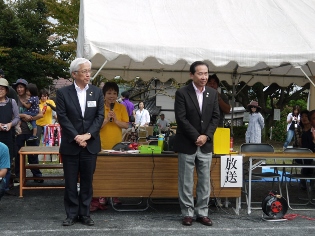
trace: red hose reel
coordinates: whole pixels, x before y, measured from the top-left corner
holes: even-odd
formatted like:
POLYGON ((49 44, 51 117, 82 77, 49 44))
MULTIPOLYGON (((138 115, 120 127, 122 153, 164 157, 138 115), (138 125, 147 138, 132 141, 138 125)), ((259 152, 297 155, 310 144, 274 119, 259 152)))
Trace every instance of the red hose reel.
POLYGON ((271 218, 276 219, 281 219, 286 213, 288 209, 288 204, 285 198, 284 198, 275 191, 270 191, 269 193, 262 202, 262 209, 265 214, 271 218))

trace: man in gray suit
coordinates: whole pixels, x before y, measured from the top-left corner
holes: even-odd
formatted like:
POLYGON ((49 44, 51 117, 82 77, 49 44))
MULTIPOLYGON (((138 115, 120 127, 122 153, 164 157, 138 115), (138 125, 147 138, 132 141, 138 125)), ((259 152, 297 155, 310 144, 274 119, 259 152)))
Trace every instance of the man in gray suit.
POLYGON ((65 188, 64 203, 67 217, 63 222, 63 226, 70 226, 79 221, 83 224, 90 226, 94 225, 94 221, 90 217, 89 207, 92 199, 93 191, 92 185, 94 170, 95 172, 97 154, 101 149, 99 132, 104 119, 104 98, 101 89, 90 84, 91 62, 84 58, 77 58, 70 64, 70 73, 75 82, 71 85, 57 90, 56 110, 58 117, 58 121, 61 127, 61 136, 60 153, 62 156, 65 181, 65 188), (78 174, 80 179, 80 193, 77 192, 77 186, 78 174))
POLYGON ((210 168, 212 159, 213 143, 213 136, 218 124, 220 116, 217 92, 213 89, 205 86, 208 79, 208 65, 200 61, 195 61, 190 68, 190 77, 192 81, 190 84, 178 90, 175 95, 175 114, 177 125, 177 129, 174 144, 174 149, 178 154, 178 186, 180 206, 183 217, 182 224, 186 226, 191 226, 194 214, 196 214, 196 221, 208 226, 212 226, 212 222, 208 215, 208 205, 210 194, 210 168), (196 190, 196 203, 194 206, 194 199, 193 188, 194 184, 193 175, 195 166, 197 172, 198 180, 196 190))

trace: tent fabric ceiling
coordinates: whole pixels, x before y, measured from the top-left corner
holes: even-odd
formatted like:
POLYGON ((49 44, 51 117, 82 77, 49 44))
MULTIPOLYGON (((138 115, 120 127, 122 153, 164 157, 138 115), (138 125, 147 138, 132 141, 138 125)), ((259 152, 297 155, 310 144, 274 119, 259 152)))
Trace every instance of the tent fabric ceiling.
POLYGON ((155 77, 163 81, 173 78, 179 82, 187 82, 190 63, 198 60, 207 62, 210 67, 210 72, 217 73, 221 80, 231 81, 231 74, 236 71, 240 80, 252 83, 259 81, 265 84, 276 82, 281 86, 286 86, 293 82, 299 85, 303 85, 308 82, 301 71, 293 66, 303 65, 303 69, 309 76, 313 76, 315 72, 315 0, 197 0, 153 0, 81 0, 79 30, 77 45, 77 57, 84 57, 90 59, 93 65, 93 70, 98 70, 106 60, 107 62, 101 73, 109 79, 119 75, 127 80, 131 80, 138 76, 145 80, 155 77), (291 65, 277 67, 286 63, 291 65))

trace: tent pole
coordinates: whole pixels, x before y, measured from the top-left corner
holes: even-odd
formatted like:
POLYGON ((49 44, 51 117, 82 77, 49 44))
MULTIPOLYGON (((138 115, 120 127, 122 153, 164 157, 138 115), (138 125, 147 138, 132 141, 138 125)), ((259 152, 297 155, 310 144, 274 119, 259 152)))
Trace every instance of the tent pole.
POLYGON ((310 82, 313 86, 310 86, 310 89, 308 101, 308 110, 312 110, 315 109, 315 104, 314 100, 315 100, 314 98, 315 94, 315 84, 311 78, 305 73, 301 66, 297 67, 300 69, 310 82))
POLYGON ((301 66, 297 67, 300 69, 310 82, 315 88, 315 84, 312 80, 304 71, 301 66))
POLYGON ((105 60, 105 61, 101 67, 100 67, 96 73, 92 78, 91 80, 95 80, 94 79, 99 73, 107 63, 108 61, 109 60, 105 60))
POLYGON ((307 106, 308 110, 312 110, 315 109, 315 104, 314 100, 315 100, 314 98, 315 94, 315 84, 311 78, 305 73, 301 66, 297 66, 307 78, 313 86, 310 86, 308 102, 307 106))
POLYGON ((236 89, 235 84, 237 72, 238 66, 237 64, 233 71, 232 78, 232 102, 231 106, 232 105, 231 122, 231 136, 234 136, 233 128, 234 118, 234 113, 235 101, 236 89))

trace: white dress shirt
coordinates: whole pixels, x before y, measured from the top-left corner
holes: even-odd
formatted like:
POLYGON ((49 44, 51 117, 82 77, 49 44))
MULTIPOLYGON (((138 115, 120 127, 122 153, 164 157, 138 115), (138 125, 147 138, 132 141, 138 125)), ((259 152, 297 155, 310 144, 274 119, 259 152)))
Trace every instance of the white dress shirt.
POLYGON ((85 110, 86 106, 86 92, 89 87, 88 83, 83 90, 78 86, 77 85, 74 80, 74 85, 77 92, 77 94, 80 106, 81 107, 82 117, 84 117, 85 110))

